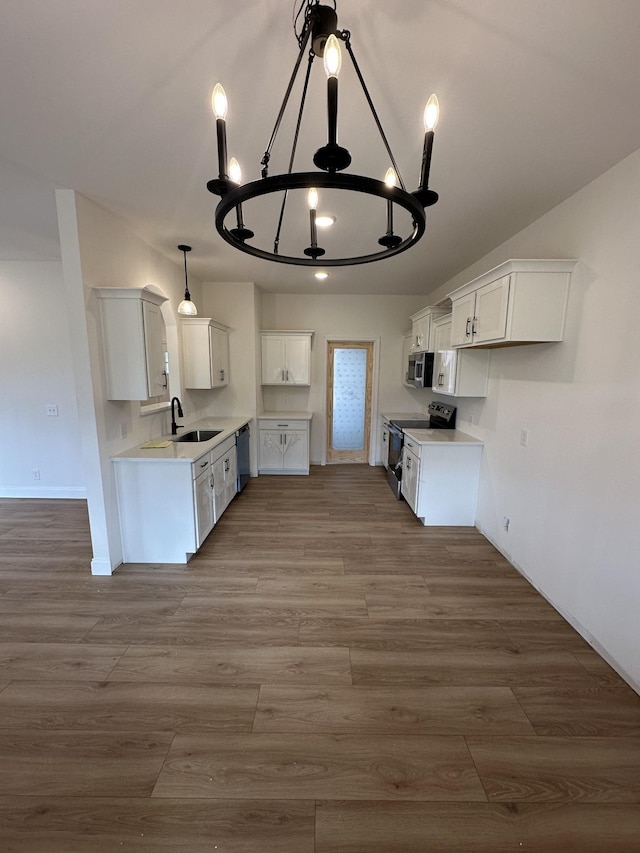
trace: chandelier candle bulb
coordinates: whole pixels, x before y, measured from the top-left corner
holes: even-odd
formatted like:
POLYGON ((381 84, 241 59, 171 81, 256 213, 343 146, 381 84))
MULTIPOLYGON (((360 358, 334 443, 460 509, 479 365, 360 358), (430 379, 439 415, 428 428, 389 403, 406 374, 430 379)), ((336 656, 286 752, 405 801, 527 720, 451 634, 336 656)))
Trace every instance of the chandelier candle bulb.
MULTIPOLYGON (((231 233, 240 240, 244 241, 253 237, 255 233, 246 227, 243 218, 242 204, 240 202, 236 207, 236 228, 231 230, 231 233)), ((240 185, 242 176, 239 162, 233 156, 229 162, 229 178, 235 185, 240 185)))
POLYGON ((216 118, 216 126, 219 168, 219 180, 228 180, 227 167, 226 117, 228 104, 225 91, 221 84, 217 83, 213 90, 211 102, 213 111, 216 118))
MULTIPOLYGON (((386 248, 392 248, 396 246, 401 242, 401 237, 393 234, 393 203, 391 199, 387 199, 387 229, 385 235, 378 240, 378 243, 386 248)), ((384 182, 387 187, 392 188, 397 187, 397 176, 395 170, 390 166, 385 174, 384 182)))
POLYGON ((313 248, 317 247, 317 233, 316 220, 318 200, 318 194, 316 188, 310 188, 308 195, 308 203, 310 210, 310 227, 311 245, 313 248))
POLYGON ((311 243, 310 247, 304 250, 306 255, 314 259, 325 254, 325 250, 317 246, 317 233, 316 220, 318 201, 318 194, 317 189, 312 187, 308 190, 307 201, 310 211, 310 233, 311 243))
POLYGON ((439 103, 436 95, 432 94, 428 100, 425 108, 424 115, 425 136, 424 140, 422 164, 420 183, 420 189, 427 189, 428 185, 431 159, 433 146, 434 132, 439 116, 439 103))
POLYGON ((338 99, 338 76, 341 66, 341 53, 339 44, 335 35, 331 34, 327 40, 324 50, 324 66, 327 76, 328 110, 328 145, 337 145, 337 121, 338 99))

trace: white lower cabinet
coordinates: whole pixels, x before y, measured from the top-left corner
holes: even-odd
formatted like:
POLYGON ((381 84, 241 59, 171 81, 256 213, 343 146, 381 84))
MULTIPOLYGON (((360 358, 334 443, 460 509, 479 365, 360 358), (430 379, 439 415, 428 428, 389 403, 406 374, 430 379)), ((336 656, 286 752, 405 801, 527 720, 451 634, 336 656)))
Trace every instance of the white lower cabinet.
POLYGON ((401 493, 415 514, 417 514, 418 486, 419 484, 420 464, 420 448, 407 439, 403 444, 402 468, 401 493))
POLYGON ((223 442, 195 460, 151 460, 115 459, 114 463, 124 562, 145 563, 186 563, 202 544, 236 494, 237 482, 235 435, 231 435, 223 442))
POLYGON ((403 463, 401 489, 404 498, 424 526, 471 526, 475 524, 480 467, 483 444, 479 442, 475 443, 445 442, 419 445, 406 437, 403 449, 403 463))
POLYGON ((259 473, 266 474, 309 474, 309 420, 287 420, 259 419, 259 473))

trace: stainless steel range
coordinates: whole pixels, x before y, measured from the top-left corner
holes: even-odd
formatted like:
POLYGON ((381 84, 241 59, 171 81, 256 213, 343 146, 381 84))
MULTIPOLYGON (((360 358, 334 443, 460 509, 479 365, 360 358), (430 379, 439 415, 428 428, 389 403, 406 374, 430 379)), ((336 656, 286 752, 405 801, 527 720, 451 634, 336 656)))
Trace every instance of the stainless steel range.
POLYGON ((427 418, 419 420, 415 419, 411 420, 395 419, 389 422, 388 461, 387 477, 389 484, 397 499, 401 500, 402 460, 402 449, 404 441, 403 429, 455 429, 456 417, 456 407, 433 401, 428 406, 427 418))

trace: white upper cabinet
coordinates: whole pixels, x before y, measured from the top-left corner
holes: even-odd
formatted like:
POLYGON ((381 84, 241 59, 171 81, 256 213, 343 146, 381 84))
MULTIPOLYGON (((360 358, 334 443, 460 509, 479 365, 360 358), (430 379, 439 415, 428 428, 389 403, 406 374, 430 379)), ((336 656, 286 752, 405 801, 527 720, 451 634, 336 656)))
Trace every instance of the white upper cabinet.
POLYGON ((229 348, 227 327, 209 318, 194 317, 182 319, 181 324, 184 376, 183 387, 193 389, 211 389, 226 386, 229 381, 229 348))
POLYGON ((308 331, 301 332, 261 331, 262 385, 310 385, 311 373, 311 339, 314 332, 308 331))
POLYGON ((510 260, 449 294, 452 303, 451 347, 491 347, 563 340, 570 279, 576 260, 510 260))
POLYGON ((161 305, 168 298, 145 288, 94 288, 100 304, 106 373, 107 400, 147 400, 164 394, 167 386, 163 343, 165 336, 161 305))
POLYGON ((434 320, 434 332, 435 352, 432 390, 440 394, 458 397, 485 397, 487 393, 490 354, 488 350, 480 349, 473 351, 466 349, 451 349, 452 323, 451 314, 434 320))
POLYGON ((411 316, 412 326, 411 351, 434 351, 433 322, 434 319, 447 313, 447 309, 434 306, 427 306, 411 316))

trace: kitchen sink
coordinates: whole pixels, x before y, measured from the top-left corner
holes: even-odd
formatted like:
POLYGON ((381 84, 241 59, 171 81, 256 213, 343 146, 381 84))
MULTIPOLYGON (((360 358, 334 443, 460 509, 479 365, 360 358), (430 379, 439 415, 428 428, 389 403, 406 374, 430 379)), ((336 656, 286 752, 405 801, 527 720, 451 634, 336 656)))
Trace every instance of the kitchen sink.
POLYGON ((188 432, 173 439, 176 442, 202 442, 213 438, 222 432, 222 430, 212 430, 202 429, 188 432))

